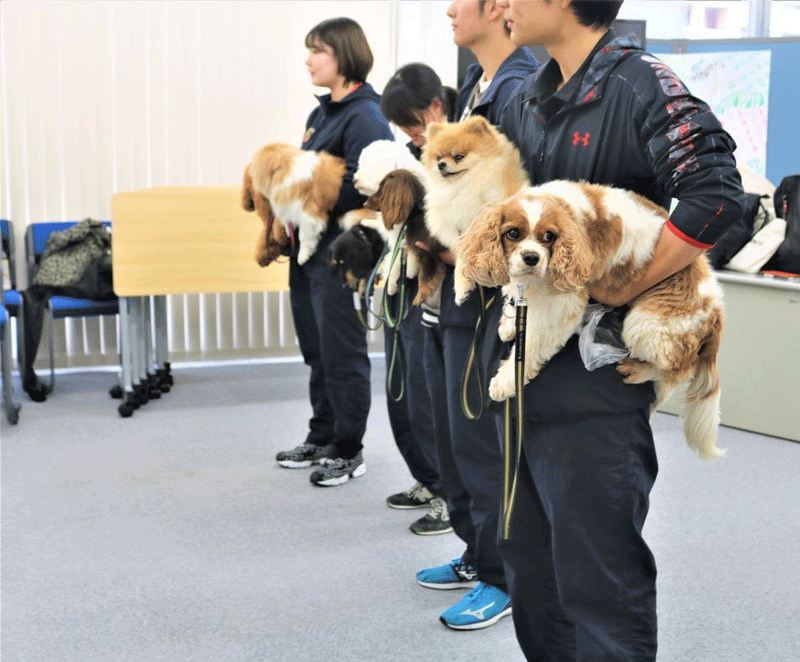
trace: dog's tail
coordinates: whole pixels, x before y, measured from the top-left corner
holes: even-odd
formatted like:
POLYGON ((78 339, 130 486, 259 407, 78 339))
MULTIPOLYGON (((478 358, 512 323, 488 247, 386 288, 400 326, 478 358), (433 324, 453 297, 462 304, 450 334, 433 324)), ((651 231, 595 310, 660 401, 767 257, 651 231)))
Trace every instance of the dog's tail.
POLYGON ((720 414, 720 390, 719 377, 716 362, 721 333, 717 332, 709 336, 700 350, 698 357, 698 365, 694 375, 687 387, 684 418, 684 432, 688 445, 697 451, 703 459, 712 460, 725 455, 726 451, 717 447, 716 443, 720 414))

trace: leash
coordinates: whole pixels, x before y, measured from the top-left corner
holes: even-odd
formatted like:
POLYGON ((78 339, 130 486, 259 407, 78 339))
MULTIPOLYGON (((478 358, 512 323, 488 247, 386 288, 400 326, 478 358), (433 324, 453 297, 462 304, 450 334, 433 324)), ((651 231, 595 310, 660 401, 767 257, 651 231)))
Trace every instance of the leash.
MULTIPOLYGON (((364 306, 362 307, 362 297, 354 290, 354 307, 357 313, 359 320, 366 330, 370 331, 374 331, 380 328, 383 322, 383 303, 378 314, 373 312, 371 304, 374 298, 374 289, 378 271, 385 256, 388 252, 388 246, 385 245, 367 281, 363 297, 364 306), (368 321, 370 314, 378 320, 375 326, 371 326, 368 321), (366 308, 368 314, 366 318, 362 312, 362 308, 366 308)), ((369 243, 362 230, 358 235, 364 242, 369 243)))
POLYGON ((402 250, 402 243, 405 236, 406 228, 408 223, 408 219, 403 224, 397 238, 387 270, 387 278, 390 273, 399 256, 400 260, 400 270, 398 290, 398 301, 396 317, 392 317, 388 300, 388 288, 384 286, 383 297, 383 304, 382 308, 384 316, 383 319, 384 323, 391 328, 397 328, 408 313, 406 282, 407 258, 405 251, 402 250))
POLYGON ((479 309, 479 317, 476 323, 473 339, 462 374, 461 383, 461 402, 462 410, 467 418, 471 420, 478 420, 485 410, 483 380, 477 355, 482 342, 485 329, 485 312, 494 302, 496 295, 492 296, 489 301, 485 301, 485 294, 482 286, 477 286, 481 302, 479 309), (468 398, 470 377, 472 377, 478 394, 477 412, 472 409, 468 398))
POLYGON ((519 284, 518 297, 516 301, 515 375, 516 389, 515 399, 517 420, 516 431, 516 440, 512 443, 511 399, 506 400, 504 414, 504 465, 503 488, 503 540, 508 540, 513 504, 516 495, 517 481, 522 450, 523 428, 523 397, 525 366, 525 340, 527 303, 524 293, 524 285, 519 284))

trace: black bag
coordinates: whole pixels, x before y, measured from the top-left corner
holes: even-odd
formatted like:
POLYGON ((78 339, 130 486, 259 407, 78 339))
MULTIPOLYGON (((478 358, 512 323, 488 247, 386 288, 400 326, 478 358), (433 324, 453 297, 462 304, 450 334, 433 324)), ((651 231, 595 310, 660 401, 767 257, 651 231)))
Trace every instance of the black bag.
POLYGON ((769 196, 752 193, 745 193, 745 202, 743 215, 719 238, 713 247, 705 253, 713 269, 722 268, 748 243, 758 229, 768 220, 767 210, 762 201, 769 196))
POLYGON ((778 248, 775 254, 763 268, 765 270, 782 271, 800 275, 800 175, 792 175, 783 178, 774 195, 775 210, 778 218, 783 218, 787 223, 785 239, 778 248))

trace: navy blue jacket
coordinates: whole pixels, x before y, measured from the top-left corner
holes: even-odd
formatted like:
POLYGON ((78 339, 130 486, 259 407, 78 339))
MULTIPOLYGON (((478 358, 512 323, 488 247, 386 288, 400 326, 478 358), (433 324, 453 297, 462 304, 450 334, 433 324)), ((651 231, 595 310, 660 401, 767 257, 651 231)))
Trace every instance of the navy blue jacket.
MULTIPOLYGON (((480 101, 473 109, 471 115, 480 115, 487 118, 491 124, 499 126, 502 115, 509 100, 520 84, 523 79, 536 72, 540 65, 528 48, 520 47, 513 51, 499 67, 486 91, 480 101)), ((467 70, 456 104, 454 116, 456 122, 460 119, 475 87, 485 73, 478 63, 473 63, 467 70)))
MULTIPOLYGON (((365 83, 339 101, 331 101, 330 94, 318 96, 319 105, 309 116, 301 147, 305 150, 323 151, 345 159, 346 163, 346 172, 339 197, 330 217, 334 219, 346 212, 363 206, 366 198, 355 190, 353 179, 361 152, 368 144, 381 139, 393 140, 393 136, 388 123, 380 110, 379 97, 370 84, 365 83)), ((336 224, 331 222, 330 227, 335 229, 336 224)))
MULTIPOLYGON (((538 71, 539 63, 527 48, 521 47, 513 51, 500 66, 480 101, 473 109, 471 115, 483 115, 492 125, 499 125, 507 104, 523 79, 538 71)), ((453 267, 450 266, 444 281, 439 323, 443 325, 455 325, 473 328, 479 316, 480 298, 475 291, 461 306, 456 306, 453 297, 453 267)), ((463 84, 458 96, 454 117, 457 122, 462 115, 474 88, 485 72, 476 62, 468 68, 463 84)))

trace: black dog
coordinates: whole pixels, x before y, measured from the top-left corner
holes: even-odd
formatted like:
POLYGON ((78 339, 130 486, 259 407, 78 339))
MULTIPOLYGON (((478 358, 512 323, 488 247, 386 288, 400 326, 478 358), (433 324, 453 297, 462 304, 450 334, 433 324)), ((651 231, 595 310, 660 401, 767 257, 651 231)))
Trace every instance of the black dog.
POLYGON ((329 258, 332 274, 341 274, 343 285, 363 293, 370 275, 381 257, 384 247, 384 241, 379 233, 374 229, 360 224, 356 224, 336 238, 329 248, 329 258))

